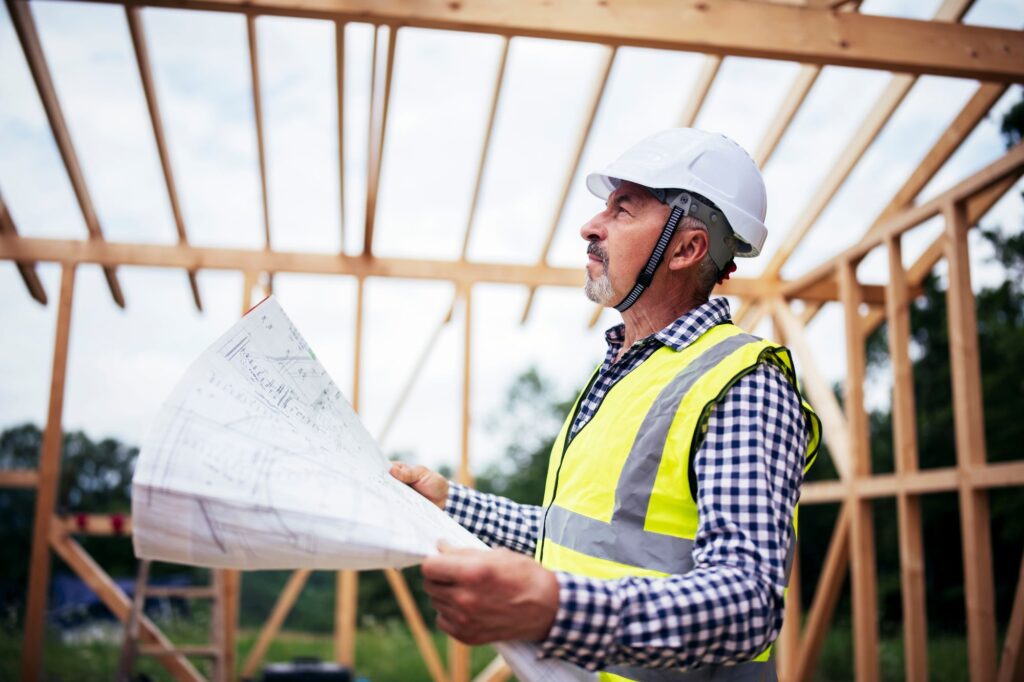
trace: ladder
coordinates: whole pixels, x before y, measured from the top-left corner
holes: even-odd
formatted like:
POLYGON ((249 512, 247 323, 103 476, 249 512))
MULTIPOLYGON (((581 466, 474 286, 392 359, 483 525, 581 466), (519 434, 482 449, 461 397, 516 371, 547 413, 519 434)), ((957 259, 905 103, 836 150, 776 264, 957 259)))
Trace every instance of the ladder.
POLYGON ((132 606, 125 628, 125 635, 118 667, 117 682, 134 682, 134 668, 138 656, 193 656, 213 660, 212 682, 229 682, 229 673, 226 669, 226 657, 223 642, 224 621, 223 602, 223 571, 211 570, 213 582, 209 585, 191 586, 157 586, 148 584, 151 560, 140 560, 132 606), (211 599, 210 644, 174 646, 169 649, 159 645, 140 644, 140 622, 143 617, 144 604, 147 597, 198 599, 211 599))

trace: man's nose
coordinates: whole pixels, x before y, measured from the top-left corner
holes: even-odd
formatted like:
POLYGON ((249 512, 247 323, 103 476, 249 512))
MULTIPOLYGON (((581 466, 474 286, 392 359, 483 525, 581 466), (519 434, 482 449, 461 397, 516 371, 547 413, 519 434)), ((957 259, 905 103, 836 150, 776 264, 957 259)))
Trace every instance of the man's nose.
POLYGON ((587 241, 604 241, 607 236, 607 232, 602 219, 603 213, 599 213, 582 226, 580 232, 582 238, 587 241))

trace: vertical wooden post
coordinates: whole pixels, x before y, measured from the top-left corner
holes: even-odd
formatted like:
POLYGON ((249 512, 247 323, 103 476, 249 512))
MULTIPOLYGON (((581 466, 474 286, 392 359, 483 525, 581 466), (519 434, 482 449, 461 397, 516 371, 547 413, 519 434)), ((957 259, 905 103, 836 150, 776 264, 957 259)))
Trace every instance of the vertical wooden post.
MULTIPOLYGON (((871 500, 856 496, 851 502, 851 564, 855 668, 857 682, 871 682, 878 679, 877 587, 874 533, 871 500)), ((871 469, 868 420, 864 405, 863 385, 866 361, 864 340, 861 331, 862 320, 859 310, 862 300, 861 288, 856 278, 856 264, 848 260, 838 266, 839 289, 844 307, 847 363, 847 373, 845 385, 845 408, 850 435, 853 464, 852 470, 854 478, 870 476, 871 469)))
MULTIPOLYGON (((471 347, 472 325, 472 287, 467 283, 461 291, 464 303, 464 331, 461 442, 461 455, 457 478, 459 483, 472 486, 473 479, 470 469, 469 446, 471 419, 470 403, 471 399, 471 347)), ((470 648, 450 637, 449 642, 449 660, 451 682, 468 682, 470 675, 470 648)))
POLYGON ((45 616, 51 563, 49 538, 50 524, 54 512, 58 490, 62 450, 62 415, 76 266, 64 263, 62 270, 60 295, 53 358, 47 420, 41 447, 30 562, 24 639, 21 662, 21 678, 23 682, 34 682, 41 678, 43 645, 45 634, 45 616))
MULTIPOLYGON (((355 651, 357 620, 358 592, 358 572, 350 570, 337 572, 336 578, 335 629, 335 656, 337 661, 353 669, 355 665, 355 651)), ((358 412, 360 405, 361 371, 364 306, 364 281, 362 277, 356 279, 356 310, 354 340, 354 367, 352 397, 352 408, 358 412)))
MULTIPOLYGON (((237 662, 237 633, 240 607, 241 571, 230 569, 220 569, 219 578, 214 580, 217 589, 221 591, 221 613, 219 617, 222 633, 220 640, 224 652, 223 667, 225 679, 234 680, 237 662)), ((247 269, 243 274, 243 288, 241 304, 241 314, 245 315, 253 305, 253 290, 259 280, 259 273, 247 269)), ((269 280, 268 275, 268 285, 264 289, 264 295, 268 294, 269 280)))
POLYGON ((956 450, 960 479, 959 494, 963 551, 969 666, 972 680, 993 680, 996 674, 996 640, 991 538, 987 490, 973 488, 971 472, 986 462, 986 455, 976 315, 971 284, 965 205, 950 203, 944 209, 947 240, 946 256, 949 274, 947 297, 956 450))
MULTIPOLYGON (((797 654, 799 650, 801 612, 801 600, 799 578, 799 559, 798 548, 795 548, 796 555, 793 559, 786 595, 784 619, 776 646, 776 666, 778 678, 784 682, 792 682, 795 673, 797 654)), ((779 320, 772 317, 774 342, 786 345, 785 332, 779 320)), ((745 310, 751 310, 748 306, 745 310)))
MULTIPOLYGON (((895 472, 900 475, 918 471, 918 451, 912 364, 909 355, 910 332, 909 297, 906 274, 903 267, 900 237, 894 236, 887 240, 889 276, 886 293, 889 350, 893 373, 892 412, 895 472)), ((904 629, 905 679, 923 681, 928 679, 926 607, 925 603, 924 562, 920 498, 901 489, 897 497, 901 583, 904 629)))
POLYGON ((777 671, 779 679, 783 682, 792 682, 795 678, 799 648, 801 620, 801 600, 799 558, 799 547, 796 547, 797 553, 793 560, 786 597, 784 619, 778 642, 779 646, 777 661, 777 671))

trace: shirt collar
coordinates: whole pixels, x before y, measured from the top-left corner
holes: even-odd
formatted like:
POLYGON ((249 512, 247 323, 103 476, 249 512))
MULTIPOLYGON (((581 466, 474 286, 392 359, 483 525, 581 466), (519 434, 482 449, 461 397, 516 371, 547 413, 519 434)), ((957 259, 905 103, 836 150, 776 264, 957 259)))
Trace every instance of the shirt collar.
MULTIPOLYGON (((665 327, 637 343, 646 343, 652 340, 679 351, 686 347, 715 325, 731 322, 730 308, 727 299, 719 297, 711 300, 687 312, 665 327)), ((609 347, 617 350, 623 344, 625 337, 625 325, 620 323, 606 331, 605 338, 609 347)))

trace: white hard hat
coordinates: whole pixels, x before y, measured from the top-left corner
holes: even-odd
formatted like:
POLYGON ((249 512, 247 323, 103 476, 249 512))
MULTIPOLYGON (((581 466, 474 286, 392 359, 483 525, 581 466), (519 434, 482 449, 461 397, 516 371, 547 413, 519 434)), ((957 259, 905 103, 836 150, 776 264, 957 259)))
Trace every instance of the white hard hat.
POLYGON ((767 201, 765 186, 760 172, 752 158, 736 143, 723 135, 690 128, 675 128, 649 136, 626 151, 621 157, 601 171, 589 174, 586 180, 588 189, 603 201, 624 180, 652 189, 673 189, 694 192, 713 202, 725 216, 738 242, 737 256, 753 257, 759 254, 767 235, 765 224, 767 201))

